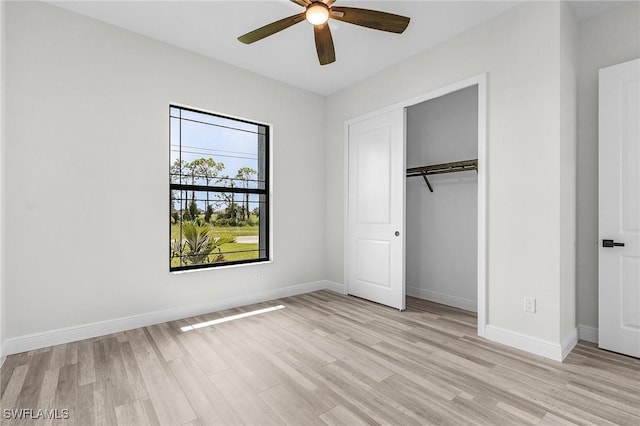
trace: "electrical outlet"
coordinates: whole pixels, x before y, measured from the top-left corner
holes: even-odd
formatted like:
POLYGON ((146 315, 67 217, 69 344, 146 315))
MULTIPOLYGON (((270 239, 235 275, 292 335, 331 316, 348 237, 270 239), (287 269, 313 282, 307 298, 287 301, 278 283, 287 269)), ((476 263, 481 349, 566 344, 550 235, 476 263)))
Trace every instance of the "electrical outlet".
POLYGON ((531 297, 525 297, 524 300, 524 311, 526 312, 535 313, 536 311, 536 299, 531 297))

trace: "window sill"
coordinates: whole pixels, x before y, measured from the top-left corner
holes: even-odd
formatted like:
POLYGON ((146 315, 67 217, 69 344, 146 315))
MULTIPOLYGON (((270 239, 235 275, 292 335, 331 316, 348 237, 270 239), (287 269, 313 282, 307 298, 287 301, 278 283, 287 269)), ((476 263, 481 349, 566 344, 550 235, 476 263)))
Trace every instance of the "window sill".
POLYGON ((181 274, 199 272, 221 270, 236 268, 249 267, 261 265, 272 264, 274 260, 266 260, 264 261, 254 262, 238 264, 228 265, 224 265, 206 268, 200 268, 181 270, 173 271, 169 271, 169 275, 177 274, 181 274))

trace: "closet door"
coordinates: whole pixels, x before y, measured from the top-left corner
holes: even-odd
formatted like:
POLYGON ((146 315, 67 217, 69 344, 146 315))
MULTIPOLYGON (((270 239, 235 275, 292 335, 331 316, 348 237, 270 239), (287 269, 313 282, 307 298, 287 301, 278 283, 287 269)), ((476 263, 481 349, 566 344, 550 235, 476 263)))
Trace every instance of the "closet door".
POLYGON ((346 263, 347 293, 402 310, 405 310, 404 253, 405 242, 404 231, 405 153, 405 109, 399 109, 394 111, 356 122, 348 127, 348 211, 346 253, 346 263))

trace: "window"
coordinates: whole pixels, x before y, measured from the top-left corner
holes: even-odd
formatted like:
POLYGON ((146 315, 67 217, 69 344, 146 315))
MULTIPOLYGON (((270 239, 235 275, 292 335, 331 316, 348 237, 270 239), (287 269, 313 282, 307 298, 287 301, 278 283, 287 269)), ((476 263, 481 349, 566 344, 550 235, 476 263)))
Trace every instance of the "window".
POLYGON ((269 259, 269 126, 174 106, 170 106, 170 270, 174 271, 264 261, 269 259))

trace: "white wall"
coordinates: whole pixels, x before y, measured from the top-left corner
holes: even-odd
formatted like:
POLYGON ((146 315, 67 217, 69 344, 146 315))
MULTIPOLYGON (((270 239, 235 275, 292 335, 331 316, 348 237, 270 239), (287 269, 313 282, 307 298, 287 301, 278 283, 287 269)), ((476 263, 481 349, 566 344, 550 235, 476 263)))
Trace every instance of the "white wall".
MULTIPOLYGON (((578 101, 577 197, 577 289, 578 324, 592 328, 598 328, 598 130, 598 69, 635 59, 640 58, 640 2, 629 2, 628 5, 579 23, 578 101)), ((595 333, 591 333, 594 339, 598 337, 595 333)))
POLYGON ((6 133, 6 233, 6 300, 6 338, 149 312, 207 302, 324 279, 324 119, 324 98, 43 3, 11 2, 7 4, 6 133), (168 273, 168 211, 169 189, 168 104, 172 102, 273 124, 273 224, 274 262, 270 264, 174 274, 168 273))
POLYGON ((5 319, 4 321, 5 311, 4 307, 5 303, 5 298, 4 294, 5 288, 5 282, 4 275, 5 271, 4 262, 4 208, 5 204, 4 199, 5 190, 4 185, 4 157, 5 135, 5 119, 4 113, 5 109, 4 105, 5 101, 5 84, 4 86, 5 77, 5 2, 0 0, 0 366, 4 360, 3 350, 5 319))
MULTIPOLYGON (((408 294, 473 311, 477 310, 477 197, 478 181, 476 172, 456 173, 430 176, 429 180, 434 190, 432 194, 421 177, 407 178, 406 195, 406 285, 408 294)), ((407 168, 478 158, 478 86, 473 86, 407 108, 407 168)))
POLYGON ((488 72, 488 311, 488 321, 494 328, 550 342, 557 346, 560 341, 561 244, 559 230, 561 225, 560 180, 561 161, 560 120, 560 4, 553 2, 526 2, 473 29, 329 97, 327 101, 327 189, 327 247, 328 279, 343 282, 343 235, 344 121, 483 72, 488 72), (524 296, 537 298, 537 314, 523 312, 524 296))

